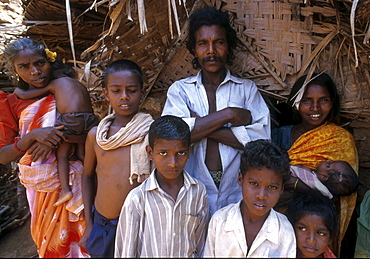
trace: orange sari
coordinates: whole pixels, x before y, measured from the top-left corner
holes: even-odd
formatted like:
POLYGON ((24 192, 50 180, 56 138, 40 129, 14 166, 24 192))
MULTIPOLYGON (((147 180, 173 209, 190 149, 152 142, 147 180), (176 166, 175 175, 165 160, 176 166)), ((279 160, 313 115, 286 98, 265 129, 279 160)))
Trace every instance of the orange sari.
MULTIPOLYGON (((19 161, 19 177, 22 184, 26 187, 27 193, 27 198, 30 206, 31 216, 31 235, 37 247, 40 258, 49 257, 57 258, 76 257, 90 257, 84 249, 79 247, 78 243, 84 231, 85 225, 85 221, 83 218, 83 207, 81 187, 81 178, 83 170, 83 164, 80 161, 70 162, 70 180, 72 183, 73 198, 60 206, 54 207, 53 204, 58 200, 60 191, 60 185, 57 170, 55 152, 51 152, 46 161, 32 161, 30 155, 26 153, 19 161)), ((22 113, 20 119, 20 131, 21 137, 35 128, 53 126, 55 121, 56 111, 54 96, 50 95, 28 106, 22 113)))
MULTIPOLYGON (((332 123, 328 123, 323 125, 305 133, 298 138, 288 151, 289 156, 291 160, 291 165, 302 165, 312 169, 316 169, 319 162, 329 159, 334 161, 339 160, 345 161, 349 163, 358 174, 358 157, 354 139, 350 132, 332 123)), ((336 254, 340 254, 340 248, 341 242, 347 229, 354 209, 356 204, 357 193, 350 194, 352 195, 340 197, 340 210, 338 243, 333 245, 336 254)))

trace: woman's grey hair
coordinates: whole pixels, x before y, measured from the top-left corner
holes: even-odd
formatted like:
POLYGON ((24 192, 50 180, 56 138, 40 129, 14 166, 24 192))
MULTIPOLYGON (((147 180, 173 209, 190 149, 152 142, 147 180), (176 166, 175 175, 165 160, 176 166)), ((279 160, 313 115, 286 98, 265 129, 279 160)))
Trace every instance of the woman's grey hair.
POLYGON ((28 89, 28 84, 24 82, 21 78, 18 78, 16 74, 17 74, 14 66, 14 62, 16 58, 20 51, 27 49, 31 50, 36 53, 47 58, 45 50, 45 47, 41 44, 31 39, 24 37, 11 42, 5 48, 4 52, 4 56, 6 61, 5 66, 9 73, 8 75, 14 85, 23 89, 28 89))
POLYGON ((4 56, 6 60, 6 67, 9 73, 8 75, 12 82, 14 86, 19 87, 24 90, 28 90, 29 86, 22 78, 18 77, 14 65, 15 60, 18 55, 20 51, 28 49, 37 54, 44 57, 49 62, 50 66, 50 80, 62 77, 67 77, 76 78, 76 71, 71 67, 65 64, 57 58, 54 62, 50 62, 46 54, 45 47, 41 44, 31 39, 27 38, 21 38, 11 42, 7 45, 4 51, 4 56))

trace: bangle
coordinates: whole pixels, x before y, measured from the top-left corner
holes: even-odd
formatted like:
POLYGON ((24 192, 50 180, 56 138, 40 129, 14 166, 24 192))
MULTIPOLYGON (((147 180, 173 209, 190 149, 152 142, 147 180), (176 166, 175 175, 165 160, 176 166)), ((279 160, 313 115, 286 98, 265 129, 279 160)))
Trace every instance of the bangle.
POLYGON ((297 183, 298 185, 299 178, 297 178, 294 185, 294 191, 296 191, 297 183))
POLYGON ((13 146, 16 151, 23 154, 27 152, 25 151, 20 150, 17 146, 17 144, 20 139, 20 137, 16 137, 14 138, 14 142, 13 146))

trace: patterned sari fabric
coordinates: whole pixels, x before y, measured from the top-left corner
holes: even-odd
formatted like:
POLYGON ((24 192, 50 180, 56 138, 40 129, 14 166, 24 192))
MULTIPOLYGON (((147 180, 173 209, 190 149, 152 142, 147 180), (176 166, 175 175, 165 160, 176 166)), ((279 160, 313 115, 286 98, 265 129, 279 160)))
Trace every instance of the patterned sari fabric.
MULTIPOLYGON (((83 170, 82 163, 78 161, 70 162, 70 181, 72 185, 73 198, 67 202, 54 208, 53 204, 59 199, 60 185, 58 178, 56 159, 55 152, 51 152, 46 161, 32 161, 30 155, 26 153, 19 161, 20 179, 21 183, 26 187, 27 193, 27 198, 30 206, 31 216, 31 235, 37 247, 40 258, 49 257, 57 258, 70 257, 90 257, 84 249, 79 247, 78 243, 84 231, 85 225, 85 221, 83 218, 83 205, 81 187, 81 178, 83 170)), ((56 118, 56 110, 54 97, 50 95, 28 106, 22 113, 20 119, 20 135, 23 136, 34 128, 53 126, 56 118)))
MULTIPOLYGON (((348 162, 358 174, 358 158, 354 138, 348 131, 332 123, 328 123, 307 132, 299 137, 291 147, 288 152, 292 165, 302 165, 312 169, 316 169, 319 162, 329 159, 334 161, 341 160, 348 162)), ((337 242, 333 241, 333 247, 336 254, 340 254, 340 244, 346 231, 356 204, 357 193, 350 194, 352 195, 340 197, 340 208, 339 233, 337 242)))

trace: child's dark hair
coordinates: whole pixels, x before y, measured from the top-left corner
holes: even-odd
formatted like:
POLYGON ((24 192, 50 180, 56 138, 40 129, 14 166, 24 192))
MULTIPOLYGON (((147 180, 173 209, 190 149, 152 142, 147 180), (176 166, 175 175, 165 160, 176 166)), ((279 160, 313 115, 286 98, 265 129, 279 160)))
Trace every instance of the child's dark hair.
POLYGON ((123 71, 129 71, 138 75, 140 83, 140 86, 143 87, 143 76, 141 68, 134 62, 130 60, 125 59, 121 59, 115 61, 108 65, 104 73, 104 86, 106 89, 109 74, 116 72, 123 71))
POLYGON ((244 178, 246 172, 252 169, 259 169, 263 167, 266 167, 282 175, 284 184, 290 177, 290 160, 287 152, 278 145, 268 140, 264 139, 259 139, 254 141, 248 142, 245 146, 241 156, 240 172, 244 178))
MULTIPOLYGON (((232 66, 232 61, 234 58, 233 49, 235 49, 237 44, 237 39, 235 30, 231 27, 228 13, 223 11, 219 10, 212 6, 207 6, 207 7, 200 9, 195 10, 189 17, 190 21, 189 28, 189 38, 186 45, 187 48, 192 55, 195 55, 195 34, 198 29, 202 26, 218 25, 224 28, 226 33, 226 37, 228 45, 228 49, 227 64, 232 66)), ((199 69, 200 65, 196 57, 192 62, 194 69, 199 69)))
POLYGON ((170 115, 167 115, 160 117, 153 121, 150 127, 149 132, 149 144, 151 148, 154 148, 155 141, 159 139, 176 140, 185 141, 187 146, 190 146, 190 131, 189 127, 186 122, 182 119, 178 117, 170 115))
POLYGON ((331 193, 332 194, 336 196, 347 196, 355 192, 359 186, 359 182, 357 174, 349 163, 345 161, 336 161, 337 163, 340 162, 342 165, 343 169, 344 170, 340 172, 338 171, 333 172, 329 177, 327 181, 323 182, 324 185, 328 188, 331 193))
POLYGON ((306 193, 299 193, 294 196, 289 204, 286 215, 293 226, 304 216, 309 215, 316 215, 321 217, 326 227, 330 232, 330 239, 337 233, 338 227, 338 221, 335 207, 333 203, 330 199, 319 193, 318 194, 306 193))
POLYGON ((14 66, 14 62, 18 55, 20 51, 28 49, 44 57, 49 61, 51 69, 51 76, 50 80, 56 79, 62 77, 67 77, 76 78, 76 73, 74 69, 57 59, 53 62, 50 62, 46 54, 45 47, 41 44, 31 39, 25 37, 13 41, 7 45, 4 51, 4 56, 6 60, 6 67, 9 72, 9 76, 12 81, 13 85, 22 89, 28 90, 29 86, 22 78, 17 78, 16 74, 16 70, 14 66))

